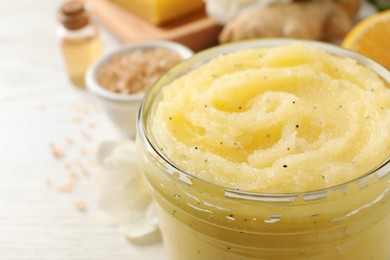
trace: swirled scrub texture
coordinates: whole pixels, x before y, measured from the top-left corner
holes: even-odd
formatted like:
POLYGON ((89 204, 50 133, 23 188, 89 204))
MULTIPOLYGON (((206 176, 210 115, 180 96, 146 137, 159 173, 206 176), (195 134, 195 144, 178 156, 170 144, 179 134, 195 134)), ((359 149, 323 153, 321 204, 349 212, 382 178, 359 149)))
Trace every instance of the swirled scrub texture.
POLYGON ((300 43, 284 46, 244 50, 220 56, 183 76, 164 88, 162 100, 158 105, 152 119, 153 134, 164 154, 183 170, 206 181, 222 186, 241 190, 274 193, 303 192, 334 186, 354 179, 370 171, 387 159, 390 153, 390 88, 377 74, 350 58, 340 57, 300 43))

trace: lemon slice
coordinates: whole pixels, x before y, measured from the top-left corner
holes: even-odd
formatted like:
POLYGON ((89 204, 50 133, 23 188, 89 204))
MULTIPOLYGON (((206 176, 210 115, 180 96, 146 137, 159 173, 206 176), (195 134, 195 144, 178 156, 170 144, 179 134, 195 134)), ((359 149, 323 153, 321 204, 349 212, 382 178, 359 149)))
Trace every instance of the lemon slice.
POLYGON ((390 69, 390 10, 387 10, 368 17, 357 24, 347 35, 342 43, 343 47, 360 53, 376 61, 384 66, 388 69, 390 69))

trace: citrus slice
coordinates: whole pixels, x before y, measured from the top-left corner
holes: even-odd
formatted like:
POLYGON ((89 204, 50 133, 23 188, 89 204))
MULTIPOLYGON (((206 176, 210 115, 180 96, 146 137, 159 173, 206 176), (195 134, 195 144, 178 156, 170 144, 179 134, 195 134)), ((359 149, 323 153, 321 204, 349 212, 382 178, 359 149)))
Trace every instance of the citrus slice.
POLYGON ((363 20, 356 25, 347 35, 342 43, 343 47, 360 53, 376 61, 384 66, 388 69, 390 69, 390 10, 387 10, 368 17, 363 20))

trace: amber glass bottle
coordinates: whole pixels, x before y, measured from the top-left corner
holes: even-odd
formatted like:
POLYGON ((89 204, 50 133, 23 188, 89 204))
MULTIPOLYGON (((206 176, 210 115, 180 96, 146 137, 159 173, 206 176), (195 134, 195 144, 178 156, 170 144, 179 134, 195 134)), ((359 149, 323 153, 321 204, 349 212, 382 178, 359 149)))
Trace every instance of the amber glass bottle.
POLYGON ((99 33, 97 27, 93 23, 89 12, 86 5, 83 2, 74 0, 66 2, 59 8, 58 14, 58 18, 61 24, 58 29, 63 54, 67 71, 71 81, 74 85, 81 88, 85 88, 85 74, 90 65, 102 54, 102 45, 99 33))

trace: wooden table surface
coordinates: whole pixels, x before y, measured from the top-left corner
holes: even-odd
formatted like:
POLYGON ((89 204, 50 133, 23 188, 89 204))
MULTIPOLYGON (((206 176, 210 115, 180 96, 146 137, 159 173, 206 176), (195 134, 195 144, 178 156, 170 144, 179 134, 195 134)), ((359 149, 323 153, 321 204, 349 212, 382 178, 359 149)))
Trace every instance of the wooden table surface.
MULTIPOLYGON (((62 2, 58 0, 0 0, 0 259, 4 260, 21 259, 36 260, 79 259, 86 260, 113 259, 166 260, 161 241, 151 244, 135 244, 128 241, 121 235, 117 227, 97 206, 98 196, 96 167, 94 161, 94 150, 99 143, 105 140, 117 140, 121 138, 95 102, 86 92, 75 89, 69 82, 65 71, 56 33, 56 10, 62 2)), ((101 27, 106 52, 120 44, 101 27)))

